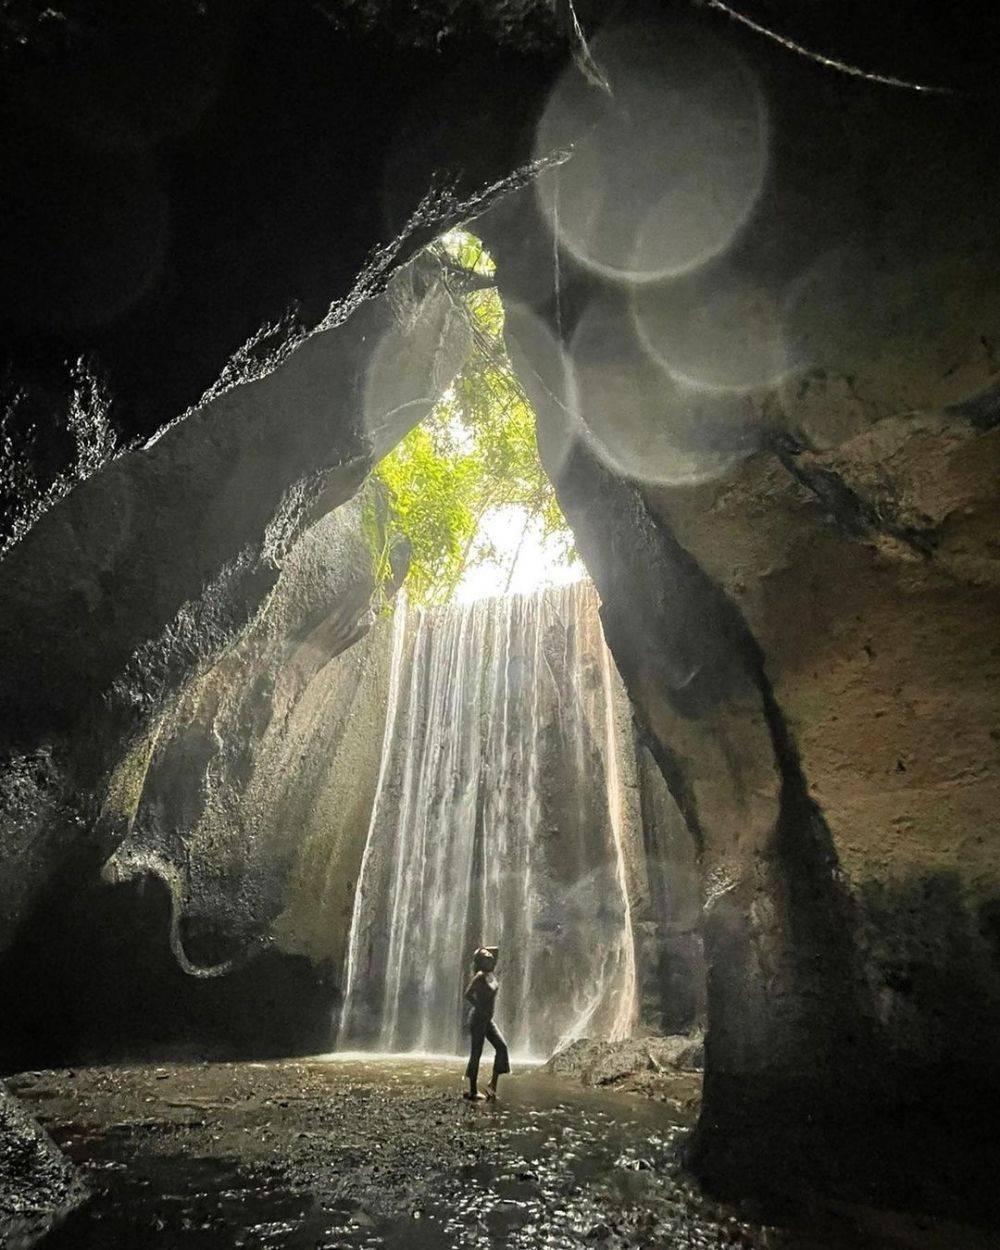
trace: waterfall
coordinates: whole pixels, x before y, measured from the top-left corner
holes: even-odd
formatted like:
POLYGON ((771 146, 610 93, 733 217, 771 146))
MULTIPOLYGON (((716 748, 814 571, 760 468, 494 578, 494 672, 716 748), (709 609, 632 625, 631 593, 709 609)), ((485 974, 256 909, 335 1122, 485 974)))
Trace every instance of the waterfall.
POLYGON ((352 914, 339 1040, 340 1047, 456 1053, 462 1049, 462 997, 472 949, 481 942, 500 946, 498 1022, 515 1054, 541 1057, 578 1035, 626 1036, 635 1021, 637 996, 634 939, 626 878, 626 846, 636 821, 621 784, 621 762, 631 747, 630 735, 618 731, 626 698, 603 638, 595 589, 588 581, 536 593, 425 610, 396 606, 389 697, 379 776, 352 914))

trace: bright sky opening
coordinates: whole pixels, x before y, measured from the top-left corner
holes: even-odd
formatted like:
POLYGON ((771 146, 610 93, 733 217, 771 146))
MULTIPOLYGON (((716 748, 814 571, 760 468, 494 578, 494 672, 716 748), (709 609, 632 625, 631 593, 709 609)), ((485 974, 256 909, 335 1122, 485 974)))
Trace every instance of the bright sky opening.
POLYGON ((546 586, 567 584, 582 579, 586 570, 578 559, 568 560, 563 546, 557 537, 544 538, 539 518, 529 518, 524 508, 517 505, 507 505, 490 510, 485 514, 473 546, 473 559, 486 552, 486 557, 467 568, 456 590, 455 601, 464 604, 483 597, 534 592, 546 586))

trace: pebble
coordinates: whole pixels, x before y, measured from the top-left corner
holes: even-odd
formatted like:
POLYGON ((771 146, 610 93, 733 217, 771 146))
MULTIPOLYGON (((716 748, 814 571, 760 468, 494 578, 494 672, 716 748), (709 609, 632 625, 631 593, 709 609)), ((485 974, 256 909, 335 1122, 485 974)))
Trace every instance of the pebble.
POLYGON ((528 1076, 496 1113, 469 1115, 458 1099, 460 1086, 430 1064, 394 1067, 390 1080, 378 1064, 272 1064, 183 1068, 82 1070, 47 1077, 56 1096, 45 1105, 64 1141, 79 1123, 81 1103, 87 1103, 86 1135, 73 1150, 107 1187, 78 1216, 71 1243, 78 1250, 132 1250, 154 1226, 165 1246, 208 1232, 215 1244, 286 1250, 376 1250, 578 1250, 593 1245, 605 1250, 686 1250, 733 1245, 755 1250, 782 1243, 703 1197, 681 1170, 680 1155, 688 1131, 657 1106, 642 1103, 624 1117, 622 1096, 604 1094, 553 1104, 534 1092, 528 1076), (168 1097, 188 1096, 220 1107, 218 1118, 176 1124, 163 1116, 168 1091, 157 1083, 172 1077, 168 1097), (273 1109, 293 1106, 293 1115, 276 1117, 273 1109), (608 1099, 598 1111, 592 1098, 608 1099), (70 1097, 70 1079, 81 1098, 70 1097), (137 1107, 149 1112, 140 1124, 137 1107))

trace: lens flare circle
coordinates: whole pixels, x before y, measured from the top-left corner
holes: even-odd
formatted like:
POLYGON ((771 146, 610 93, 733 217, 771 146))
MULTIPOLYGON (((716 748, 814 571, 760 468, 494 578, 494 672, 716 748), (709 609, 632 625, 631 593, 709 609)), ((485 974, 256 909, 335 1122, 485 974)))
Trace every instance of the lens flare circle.
POLYGON ((570 400, 571 366, 566 349, 551 328, 530 308, 513 301, 505 307, 505 338, 514 370, 540 418, 536 425, 536 434, 541 462, 551 480, 558 481, 577 439, 586 435, 570 400))
POLYGON ((541 158, 569 148, 571 159, 542 173, 534 184, 539 203, 560 244, 583 265, 612 280, 641 284, 686 273, 724 251, 750 216, 760 196, 768 165, 768 118, 758 78, 736 52, 702 32, 647 24, 621 27, 595 40, 593 52, 609 79, 612 94, 596 99, 574 70, 566 73, 553 90, 536 131, 535 156, 541 158))
POLYGON ((721 395, 741 395, 775 388, 795 369, 787 351, 782 325, 780 296, 755 280, 714 268, 675 282, 642 287, 634 292, 631 308, 637 335, 646 350, 678 383, 689 388, 721 395))
POLYGON ((626 309, 603 307, 595 301, 580 320, 569 347, 568 405, 587 444, 611 469, 630 478, 653 484, 676 487, 702 484, 722 476, 744 453, 733 433, 743 424, 742 412, 732 397, 724 397, 723 402, 676 381, 651 359, 636 337, 626 309))

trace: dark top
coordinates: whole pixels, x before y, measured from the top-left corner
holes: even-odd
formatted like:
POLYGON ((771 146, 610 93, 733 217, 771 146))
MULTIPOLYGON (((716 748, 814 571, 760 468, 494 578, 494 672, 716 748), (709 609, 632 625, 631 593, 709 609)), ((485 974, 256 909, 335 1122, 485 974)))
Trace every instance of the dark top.
POLYGON ((475 973, 470 982, 464 998, 473 1005, 472 1021, 476 1023, 485 1023, 491 1020, 493 1016, 495 1000, 499 985, 498 979, 491 973, 485 973, 481 971, 475 973))

